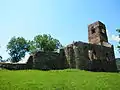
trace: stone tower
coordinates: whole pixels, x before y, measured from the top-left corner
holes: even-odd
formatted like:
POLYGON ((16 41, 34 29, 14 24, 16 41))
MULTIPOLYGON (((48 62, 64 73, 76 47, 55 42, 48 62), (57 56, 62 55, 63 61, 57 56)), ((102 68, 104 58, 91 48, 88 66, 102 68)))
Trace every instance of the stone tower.
POLYGON ((101 45, 105 42, 106 43, 108 43, 108 39, 106 31, 106 27, 105 26, 102 22, 98 21, 94 23, 93 23, 88 26, 88 37, 89 43, 94 44, 101 45))

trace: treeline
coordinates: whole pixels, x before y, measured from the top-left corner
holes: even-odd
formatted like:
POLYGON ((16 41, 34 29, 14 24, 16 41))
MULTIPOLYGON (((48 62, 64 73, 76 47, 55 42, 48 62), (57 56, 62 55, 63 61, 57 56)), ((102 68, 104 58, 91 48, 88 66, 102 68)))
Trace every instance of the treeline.
POLYGON ((23 37, 15 37, 15 36, 11 38, 7 45, 7 50, 10 56, 11 57, 7 59, 7 61, 16 62, 20 61, 22 57, 23 58, 24 57, 26 53, 32 53, 38 50, 47 51, 55 51, 60 48, 62 47, 62 45, 59 40, 54 38, 49 34, 42 34, 44 35, 39 35, 35 36, 33 40, 27 40, 23 37))

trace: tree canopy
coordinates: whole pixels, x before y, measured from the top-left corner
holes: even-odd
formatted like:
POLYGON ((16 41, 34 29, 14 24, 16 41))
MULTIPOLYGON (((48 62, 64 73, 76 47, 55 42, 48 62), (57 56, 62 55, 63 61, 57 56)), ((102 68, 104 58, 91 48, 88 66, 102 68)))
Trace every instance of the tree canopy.
POLYGON ((60 41, 54 38, 49 34, 47 35, 48 34, 44 34, 42 35, 38 35, 34 37, 34 40, 29 42, 30 44, 30 49, 28 49, 32 51, 37 49, 45 51, 54 51, 58 49, 62 46, 60 42, 58 42, 60 41))
MULTIPOLYGON (((118 42, 119 44, 117 47, 120 53, 120 41, 118 42)), ((120 39, 120 29, 115 30, 118 32, 119 37, 120 39)))
POLYGON ((0 56, 0 63, 2 60, 2 56, 0 56))
POLYGON ((11 61, 13 62, 17 62, 21 60, 21 58, 25 56, 25 54, 28 50, 27 51, 28 46, 27 39, 26 41, 23 37, 19 37, 15 38, 17 37, 12 37, 10 41, 8 43, 7 48, 7 52, 8 50, 10 57, 11 55, 11 61))
POLYGON ((38 50, 49 51, 54 51, 60 48, 61 47, 62 47, 61 43, 59 42, 60 41, 54 38, 50 35, 48 34, 49 35, 45 34, 42 34, 44 35, 39 35, 35 36, 33 40, 28 40, 30 41, 25 40, 23 37, 19 37, 15 38, 17 37, 12 37, 10 41, 8 43, 7 47, 7 51, 8 51, 10 56, 12 56, 7 60, 11 60, 13 62, 17 62, 21 60, 21 58, 25 56, 26 52, 30 52, 31 53, 38 50))

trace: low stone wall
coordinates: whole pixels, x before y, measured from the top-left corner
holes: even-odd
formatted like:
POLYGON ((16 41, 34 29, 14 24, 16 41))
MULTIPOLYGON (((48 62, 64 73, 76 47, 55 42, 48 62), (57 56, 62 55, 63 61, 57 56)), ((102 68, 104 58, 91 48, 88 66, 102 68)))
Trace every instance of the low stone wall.
POLYGON ((47 70, 62 69, 68 68, 69 67, 67 61, 66 62, 66 58, 65 54, 64 49, 60 49, 60 52, 59 53, 55 52, 46 52, 40 51, 36 52, 30 56, 27 62, 28 63, 23 64, 15 63, 16 64, 12 63, 0 63, 0 68, 4 68, 6 69, 13 70, 28 69, 34 69, 47 70))
POLYGON ((94 61, 90 61, 89 64, 89 68, 86 70, 93 71, 97 71, 101 72, 99 71, 106 72, 118 72, 117 68, 116 70, 116 65, 114 61, 110 61, 102 60, 104 61, 98 60, 92 60, 94 61))
POLYGON ((0 68, 11 70, 20 70, 27 69, 26 64, 19 64, 7 63, 0 63, 0 68))

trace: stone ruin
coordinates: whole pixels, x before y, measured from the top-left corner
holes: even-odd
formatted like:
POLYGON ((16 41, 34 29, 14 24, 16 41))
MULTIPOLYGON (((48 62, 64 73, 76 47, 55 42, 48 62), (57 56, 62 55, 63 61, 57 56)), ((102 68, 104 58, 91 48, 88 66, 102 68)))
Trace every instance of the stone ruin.
POLYGON ((112 46, 109 42, 108 44, 108 39, 106 31, 106 27, 105 26, 102 22, 98 21, 94 23, 89 25, 88 28, 88 37, 89 43, 85 43, 80 41, 76 42, 74 42, 66 47, 65 50, 66 56, 69 63, 69 67, 71 68, 75 68, 80 69, 94 71, 117 71, 116 61, 115 58, 113 44, 112 46))
POLYGON ((94 71, 99 71, 116 72, 117 70, 116 62, 115 58, 113 45, 111 45, 108 41, 107 33, 106 32, 106 28, 104 24, 102 22, 98 21, 93 23, 89 25, 88 26, 88 37, 89 43, 81 42, 82 41, 73 42, 72 44, 68 45, 63 49, 62 50, 61 48, 59 53, 55 52, 47 52, 39 51, 31 55, 28 60, 27 63, 22 65, 18 64, 14 65, 14 64, 7 65, 9 64, 0 64, 0 67, 6 68, 4 67, 10 68, 8 67, 15 69, 34 69, 47 70, 60 69, 64 69, 69 68, 85 70, 94 71))

